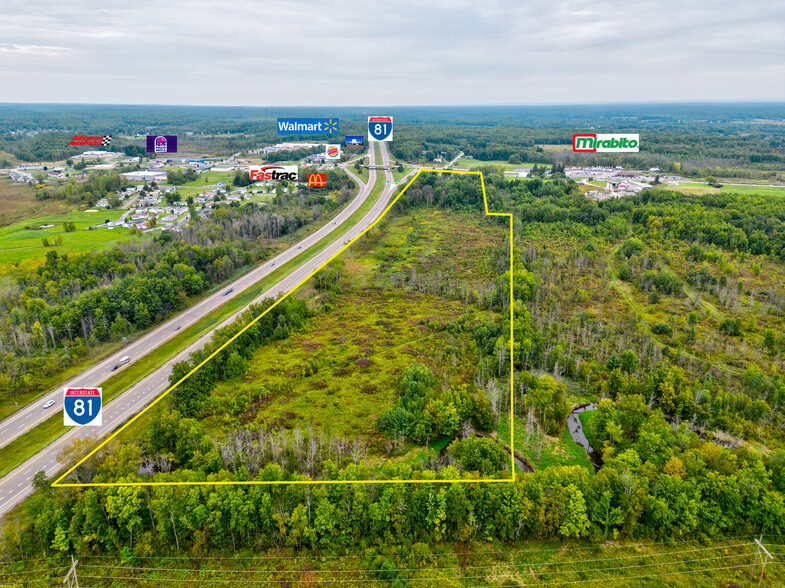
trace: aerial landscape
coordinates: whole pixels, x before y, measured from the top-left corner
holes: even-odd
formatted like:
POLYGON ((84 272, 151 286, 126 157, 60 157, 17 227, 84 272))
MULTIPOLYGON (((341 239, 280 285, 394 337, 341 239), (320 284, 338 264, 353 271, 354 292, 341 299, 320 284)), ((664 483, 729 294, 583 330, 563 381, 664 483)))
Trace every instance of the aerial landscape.
POLYGON ((204 584, 397 587, 640 586, 785 586, 785 69, 782 8, 755 1, 742 16, 731 4, 703 2, 680 7, 679 26, 644 7, 619 3, 454 3, 316 7, 285 0, 274 7, 237 2, 191 10, 177 2, 160 6, 10 5, 0 49, 0 196, 0 586, 199 586, 204 584), (645 21, 651 27, 633 43, 612 33, 645 21), (718 46, 708 38, 732 25, 735 33, 718 46))

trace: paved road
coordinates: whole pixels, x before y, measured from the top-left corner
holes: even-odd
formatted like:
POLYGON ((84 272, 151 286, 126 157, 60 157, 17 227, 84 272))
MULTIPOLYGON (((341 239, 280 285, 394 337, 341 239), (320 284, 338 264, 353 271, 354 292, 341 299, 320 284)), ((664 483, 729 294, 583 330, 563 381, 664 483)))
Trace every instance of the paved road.
POLYGON ((465 154, 461 151, 453 160, 444 166, 444 169, 448 169, 456 163, 456 162, 465 154))
MULTIPOLYGON (((55 456, 77 437, 97 436, 102 437, 140 411, 168 387, 168 378, 174 364, 188 358, 190 353, 204 346, 212 336, 209 332, 104 407, 103 426, 74 428, 0 480, 0 518, 32 493, 31 481, 36 472, 43 470, 50 478, 62 470, 55 456)), ((229 286, 177 316, 146 336, 131 344, 112 358, 85 372, 70 385, 94 386, 111 373, 110 369, 121 356, 129 354, 132 347, 137 359, 175 334, 175 326, 189 324, 260 279, 282 263, 316 243, 320 238, 342 223, 340 214, 333 222, 301 241, 302 251, 295 246, 279 256, 250 272, 229 286), (235 288, 232 294, 224 296, 229 287, 235 288), (157 337, 151 338, 154 333, 158 333, 157 337)), ((386 172, 387 181, 382 196, 366 215, 339 241, 330 245, 257 298, 252 304, 290 290, 379 218, 391 199, 396 187, 391 172, 386 172)), ((26 428, 60 410, 62 405, 62 388, 36 402, 26 428), (57 399, 57 407, 44 411, 41 406, 50 396, 57 399)), ((345 218, 356 209, 355 202, 362 202, 368 197, 376 179, 376 172, 371 169, 368 184, 362 187, 361 193, 343 213, 345 218)), ((248 307, 245 307, 224 321, 218 328, 230 323, 248 307)), ((382 161, 389 162, 386 147, 382 143, 382 161)), ((24 411, 20 411, 11 421, 24 411)), ((346 170, 353 177, 352 171, 346 170)))

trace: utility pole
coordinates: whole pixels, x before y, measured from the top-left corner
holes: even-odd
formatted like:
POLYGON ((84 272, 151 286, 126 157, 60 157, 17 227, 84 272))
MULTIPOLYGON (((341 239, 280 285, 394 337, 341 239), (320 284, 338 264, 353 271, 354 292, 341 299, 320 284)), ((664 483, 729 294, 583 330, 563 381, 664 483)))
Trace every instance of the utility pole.
POLYGON ((78 560, 74 560, 73 555, 71 555, 72 565, 68 573, 63 581, 63 585, 67 583, 68 588, 79 588, 78 578, 77 576, 76 567, 78 563, 78 560))
POLYGON ((762 568, 758 584, 758 588, 760 587, 765 570, 766 565, 769 561, 774 559, 773 557, 763 545, 759 539, 755 539, 755 543, 757 544, 756 558, 751 571, 750 578, 750 586, 752 585, 752 581, 759 557, 762 565, 762 568))

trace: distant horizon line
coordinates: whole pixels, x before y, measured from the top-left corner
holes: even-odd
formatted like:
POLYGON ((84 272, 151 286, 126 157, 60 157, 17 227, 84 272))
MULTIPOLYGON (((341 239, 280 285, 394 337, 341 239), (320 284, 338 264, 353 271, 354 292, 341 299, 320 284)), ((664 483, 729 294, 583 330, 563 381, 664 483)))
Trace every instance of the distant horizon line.
POLYGON ((521 103, 476 103, 454 104, 408 104, 366 105, 362 104, 354 105, 316 105, 312 104, 296 105, 236 105, 214 104, 140 103, 76 102, 0 102, 0 106, 99 106, 170 107, 193 108, 245 108, 252 109, 257 108, 270 109, 274 108, 285 109, 310 108, 472 108, 533 107, 584 107, 636 105, 640 106, 651 105, 740 105, 785 104, 785 98, 778 99, 686 100, 628 101, 598 102, 543 102, 521 103))

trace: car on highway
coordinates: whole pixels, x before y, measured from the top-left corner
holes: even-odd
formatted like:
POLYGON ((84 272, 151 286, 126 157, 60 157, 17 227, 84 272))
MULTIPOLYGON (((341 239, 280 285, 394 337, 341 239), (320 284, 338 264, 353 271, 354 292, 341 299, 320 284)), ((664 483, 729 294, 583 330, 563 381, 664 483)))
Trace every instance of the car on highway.
POLYGON ((48 400, 43 406, 44 409, 48 409, 49 408, 55 404, 55 400, 48 400))
POLYGON ((230 289, 225 292, 224 291, 224 296, 225 296, 231 293, 232 291, 233 293, 233 288, 230 288, 230 289))

